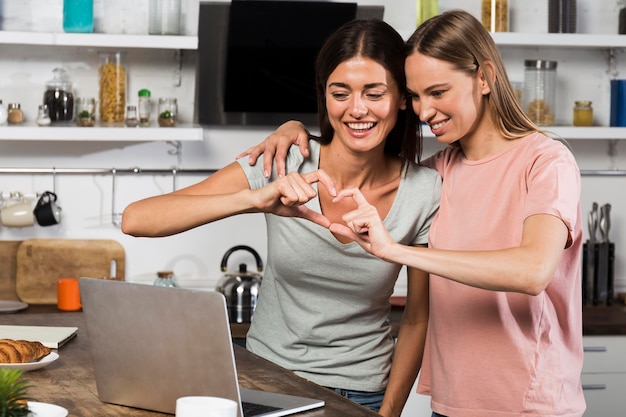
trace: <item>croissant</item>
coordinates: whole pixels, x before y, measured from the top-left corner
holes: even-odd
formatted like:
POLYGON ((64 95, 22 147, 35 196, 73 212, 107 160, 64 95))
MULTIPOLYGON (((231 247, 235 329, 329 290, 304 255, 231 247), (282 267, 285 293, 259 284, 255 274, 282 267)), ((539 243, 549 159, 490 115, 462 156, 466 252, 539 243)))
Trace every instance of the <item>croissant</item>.
POLYGON ((16 340, 10 339, 0 339, 0 363, 26 363, 36 361, 47 355, 51 352, 50 348, 37 341, 16 340))

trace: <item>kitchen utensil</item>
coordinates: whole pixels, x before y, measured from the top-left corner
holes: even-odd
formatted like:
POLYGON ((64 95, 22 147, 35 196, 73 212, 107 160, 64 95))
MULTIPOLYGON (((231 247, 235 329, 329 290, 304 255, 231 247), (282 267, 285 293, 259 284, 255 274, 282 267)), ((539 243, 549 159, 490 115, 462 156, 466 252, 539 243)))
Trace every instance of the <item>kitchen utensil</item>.
POLYGON ((61 277, 79 277, 110 278, 118 280, 124 280, 125 266, 125 255, 124 248, 117 241, 109 240, 51 239, 30 239, 22 242, 17 251, 16 282, 16 291, 20 300, 29 304, 57 304, 57 279, 61 277))
POLYGON ((591 211, 588 214, 588 227, 589 237, 586 243, 583 244, 583 268, 582 275, 583 297, 583 305, 590 301, 595 305, 597 302, 594 290, 596 280, 598 255, 597 254, 598 248, 596 242, 598 223, 598 202, 593 202, 591 211))
POLYGON ((230 248, 224 255, 221 264, 221 270, 226 273, 228 259, 233 252, 240 250, 245 250, 251 253, 254 257, 256 261, 258 273, 248 272, 246 263, 240 263, 238 272, 232 273, 227 273, 219 280, 216 289, 225 296, 230 319, 231 323, 247 323, 251 322, 258 298, 258 293, 261 285, 262 277, 260 273, 263 269, 263 264, 261 258, 257 252, 249 246, 241 245, 230 248))

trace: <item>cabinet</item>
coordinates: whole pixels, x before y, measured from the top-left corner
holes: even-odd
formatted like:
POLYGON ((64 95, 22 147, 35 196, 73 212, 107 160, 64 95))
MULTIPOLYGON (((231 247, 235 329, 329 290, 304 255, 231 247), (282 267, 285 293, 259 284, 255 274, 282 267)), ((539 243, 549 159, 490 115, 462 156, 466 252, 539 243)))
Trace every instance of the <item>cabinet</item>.
POLYGON ((8 53, 0 52, 8 63, 5 68, 13 71, 15 80, 10 80, 5 88, 0 89, 0 97, 6 105, 9 101, 20 102, 26 114, 26 123, 19 125, 0 127, 0 140, 12 140, 113 141, 202 141, 204 132, 201 127, 192 123, 195 105, 194 95, 195 83, 195 66, 193 60, 187 62, 184 58, 185 52, 198 50, 198 36, 161 36, 93 33, 85 34, 0 31, 0 51, 6 49, 8 53), (156 116, 154 110, 152 127, 142 128, 111 127, 107 126, 84 127, 56 125, 40 127, 34 123, 37 107, 44 91, 44 79, 51 78, 52 73, 36 69, 41 78, 38 86, 30 80, 23 80, 18 65, 32 59, 43 62, 39 68, 53 68, 62 64, 55 63, 50 54, 59 54, 65 65, 71 66, 73 70, 72 79, 75 97, 84 95, 97 97, 97 51, 107 49, 123 50, 129 53, 130 76, 137 77, 128 81, 127 101, 131 104, 136 104, 136 91, 146 83, 152 86, 153 100, 163 94, 174 96, 180 95, 182 121, 175 128, 158 128, 156 122, 156 116), (162 73, 158 76, 150 67, 158 68, 162 73), (163 89, 155 91, 154 85, 163 85, 163 89), (193 68, 183 68, 184 63, 193 68))
POLYGON ((626 396, 624 396, 624 386, 626 386, 626 347, 626 336, 584 336, 583 340, 584 348, 584 360, 582 376, 582 381, 584 393, 587 404, 587 409, 585 416, 591 417, 598 416, 614 416, 623 415, 626 408, 626 396))

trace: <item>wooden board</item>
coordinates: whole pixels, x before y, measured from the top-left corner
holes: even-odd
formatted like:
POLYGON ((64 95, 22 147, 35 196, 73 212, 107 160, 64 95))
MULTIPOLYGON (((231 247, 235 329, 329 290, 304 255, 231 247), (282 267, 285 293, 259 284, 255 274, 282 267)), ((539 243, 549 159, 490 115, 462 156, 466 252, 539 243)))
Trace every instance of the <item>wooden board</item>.
POLYGON ((0 300, 5 300, 18 301, 19 299, 16 292, 16 259, 18 248, 23 241, 0 241, 0 300))
POLYGON ((75 277, 110 278, 124 280, 125 262, 125 255, 124 248, 117 242, 113 240, 44 239, 30 239, 22 242, 18 247, 16 262, 16 292, 21 301, 31 304, 56 304, 57 300, 56 282, 58 278, 75 277))

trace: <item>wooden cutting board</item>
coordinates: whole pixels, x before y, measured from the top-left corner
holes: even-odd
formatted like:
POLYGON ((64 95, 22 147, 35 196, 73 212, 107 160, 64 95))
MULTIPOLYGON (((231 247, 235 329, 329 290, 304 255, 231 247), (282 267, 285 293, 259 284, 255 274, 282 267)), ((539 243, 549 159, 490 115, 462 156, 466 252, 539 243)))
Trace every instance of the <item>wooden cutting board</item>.
POLYGON ((23 241, 0 241, 0 300, 18 301, 19 299, 16 292, 16 259, 18 248, 23 241))
POLYGON ((109 278, 124 280, 125 262, 125 252, 121 244, 113 240, 44 239, 30 239, 22 242, 17 250, 16 265, 16 280, 15 284, 17 295, 21 301, 31 304, 56 304, 57 300, 56 282, 58 278, 76 277, 109 278))

